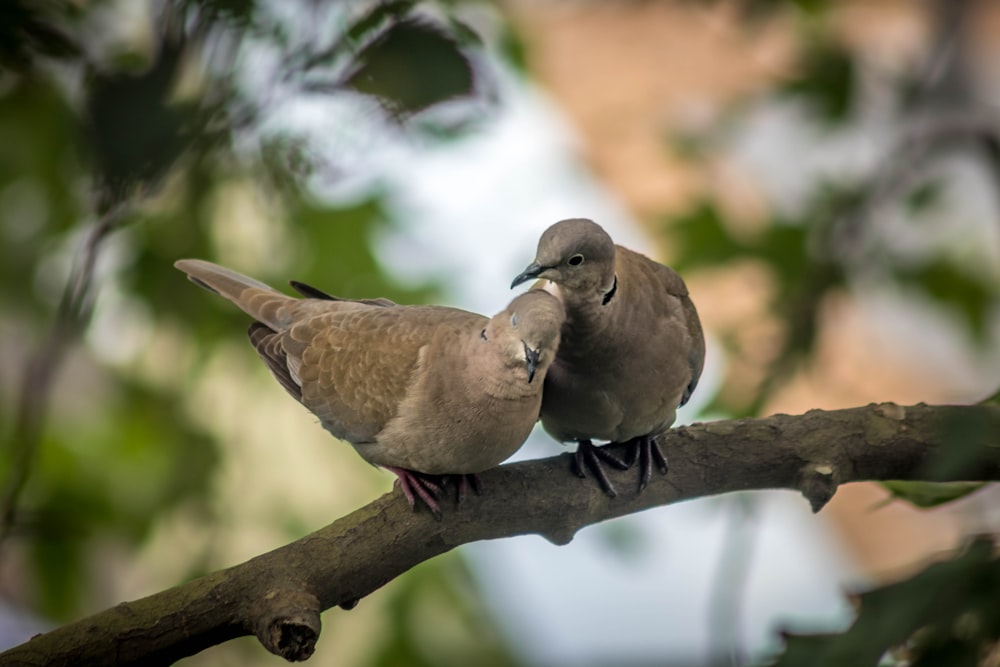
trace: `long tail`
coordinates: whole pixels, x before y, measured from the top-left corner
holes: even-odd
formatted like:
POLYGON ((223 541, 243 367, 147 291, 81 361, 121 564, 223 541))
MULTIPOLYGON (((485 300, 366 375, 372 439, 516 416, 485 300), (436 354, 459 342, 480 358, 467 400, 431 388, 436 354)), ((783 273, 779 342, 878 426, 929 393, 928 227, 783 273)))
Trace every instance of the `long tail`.
POLYGON ((286 328, 291 323, 294 307, 300 301, 284 294, 261 282, 232 270, 207 261, 195 259, 183 259, 175 262, 174 266, 188 275, 189 279, 196 284, 232 302, 247 314, 276 331, 286 328))

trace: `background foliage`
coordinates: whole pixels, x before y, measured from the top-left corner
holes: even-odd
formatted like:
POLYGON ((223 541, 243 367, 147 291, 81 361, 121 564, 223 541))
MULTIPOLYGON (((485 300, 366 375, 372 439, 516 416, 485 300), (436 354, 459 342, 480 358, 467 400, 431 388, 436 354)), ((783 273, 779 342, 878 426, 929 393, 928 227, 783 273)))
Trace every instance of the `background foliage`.
MULTIPOLYGON (((332 198, 316 184, 357 179, 350 155, 332 164, 282 120, 291 100, 334 99, 367 106, 372 123, 361 131, 457 142, 498 103, 483 64, 484 42, 460 17, 467 2, 280 3, 173 0, 157 4, 147 43, 117 42, 132 15, 114 3, 12 0, 0 9, 0 337, 7 352, 0 356, 4 558, 30 574, 28 585, 6 587, 41 616, 61 623, 103 603, 93 571, 109 552, 128 555, 142 546, 159 519, 181 510, 216 521, 209 491, 223 455, 214 433, 184 401, 191 375, 233 341, 246 319, 224 304, 181 291, 172 261, 185 256, 257 264, 262 281, 293 277, 346 297, 383 295, 406 303, 435 299, 436 285, 397 285, 375 260, 371 238, 392 223, 384 202, 388 194, 371 180, 348 196, 332 198), (162 359, 143 358, 144 340, 117 340, 104 315, 124 312, 136 331, 169 331, 189 353, 162 359), (219 212, 249 196, 272 213, 258 228, 219 212), (174 365, 177 373, 149 370, 174 365)), ((814 356, 822 306, 831 295, 890 287, 922 296, 958 319, 978 346, 994 345, 998 271, 979 255, 937 240, 900 244, 897 235, 915 230, 918 238, 958 206, 949 159, 969 158, 994 186, 1000 181, 997 123, 986 115, 963 45, 973 2, 929 2, 936 37, 925 61, 884 76, 883 125, 900 129, 869 167, 815 175, 806 195, 794 206, 777 206, 748 229, 722 198, 708 193, 687 210, 663 215, 661 231, 680 248, 673 265, 683 274, 748 262, 763 267, 773 282, 772 302, 782 339, 751 392, 720 392, 711 409, 729 415, 758 415, 774 391, 814 356)), ((844 636, 794 639, 777 665, 810 664, 820 650, 840 664, 872 664, 882 658, 902 664, 976 665, 1000 636, 989 601, 997 598, 996 564, 988 542, 980 540, 963 554, 910 580, 860 597, 858 622, 844 636), (930 604, 948 591, 949 604, 930 604)), ((743 100, 719 123, 671 141, 671 147, 699 166, 733 142, 735 129, 763 105, 788 105, 817 131, 816 151, 825 150, 822 140, 850 135, 870 121, 864 82, 870 63, 835 36, 829 1, 758 0, 742 4, 749 27, 779 15, 792 21, 798 45, 797 68, 763 99, 743 100)), ((395 588, 388 637, 372 664, 512 663, 515 659, 492 628, 456 557, 420 567, 395 588), (422 641, 413 624, 430 609, 455 631, 447 650, 422 641)), ((510 67, 524 66, 523 43, 502 19, 494 48, 510 67)), ((719 333, 731 358, 752 355, 737 338, 719 333)), ((929 491, 896 486, 892 493, 920 502, 929 491)), ((304 530, 291 522, 289 538, 304 530)))

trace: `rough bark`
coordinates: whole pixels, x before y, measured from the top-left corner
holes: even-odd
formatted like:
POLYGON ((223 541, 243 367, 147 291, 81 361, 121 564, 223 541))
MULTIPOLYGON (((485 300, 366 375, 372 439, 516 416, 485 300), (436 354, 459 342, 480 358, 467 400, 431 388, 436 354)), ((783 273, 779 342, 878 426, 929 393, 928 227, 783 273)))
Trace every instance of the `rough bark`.
POLYGON ((504 466, 481 475, 485 494, 470 497, 460 509, 444 504, 444 519, 436 522, 427 511, 411 512, 400 493, 391 493, 301 539, 246 562, 133 602, 128 602, 44 634, 0 655, 2 665, 166 664, 232 638, 253 633, 269 650, 290 660, 304 660, 312 654, 320 631, 319 611, 337 605, 347 608, 414 565, 467 542, 536 533, 555 543, 566 544, 580 528, 596 522, 679 501, 739 490, 781 488, 800 490, 818 512, 842 483, 870 480, 1000 480, 1000 406, 874 406, 698 424, 672 430, 661 440, 671 464, 667 476, 656 475, 643 495, 636 494, 637 471, 609 472, 620 493, 616 499, 607 498, 594 483, 571 475, 568 455, 504 466))

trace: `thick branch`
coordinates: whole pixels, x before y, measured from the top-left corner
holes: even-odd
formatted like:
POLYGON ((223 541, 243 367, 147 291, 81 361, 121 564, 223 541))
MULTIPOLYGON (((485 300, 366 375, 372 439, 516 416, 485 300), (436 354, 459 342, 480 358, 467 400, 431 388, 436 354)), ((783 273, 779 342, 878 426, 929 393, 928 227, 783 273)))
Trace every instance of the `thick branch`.
POLYGON ((467 542, 526 534, 540 534, 556 544, 566 544, 581 527, 669 503, 738 490, 774 488, 800 489, 817 511, 842 483, 866 480, 1000 480, 1000 406, 901 406, 882 404, 837 411, 812 411, 800 416, 776 415, 768 418, 722 421, 674 429, 662 439, 671 463, 669 475, 655 477, 641 497, 635 493, 636 472, 611 473, 621 495, 608 499, 592 481, 583 481, 570 474, 567 455, 503 466, 483 474, 484 496, 471 498, 459 509, 445 507, 444 520, 436 521, 426 512, 412 513, 399 493, 388 494, 300 540, 236 566, 134 602, 126 603, 37 637, 0 655, 0 664, 35 665, 118 664, 164 665, 229 639, 255 633, 268 649, 294 661, 310 657, 319 631, 319 610, 339 605, 347 608, 414 565, 467 542))

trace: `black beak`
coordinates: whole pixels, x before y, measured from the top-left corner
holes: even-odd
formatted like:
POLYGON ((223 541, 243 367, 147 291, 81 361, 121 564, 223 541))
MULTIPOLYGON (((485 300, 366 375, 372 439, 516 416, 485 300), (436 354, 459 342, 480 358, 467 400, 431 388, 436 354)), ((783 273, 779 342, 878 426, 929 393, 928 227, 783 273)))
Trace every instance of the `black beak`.
POLYGON ((521 284, 530 279, 537 278, 539 274, 549 268, 551 268, 542 266, 535 262, 533 262, 526 267, 525 270, 515 277, 512 282, 510 287, 513 288, 516 286, 521 284))
POLYGON ((522 342, 524 346, 526 363, 528 374, 528 383, 531 383, 535 375, 539 361, 539 351, 531 349, 527 344, 522 342))

